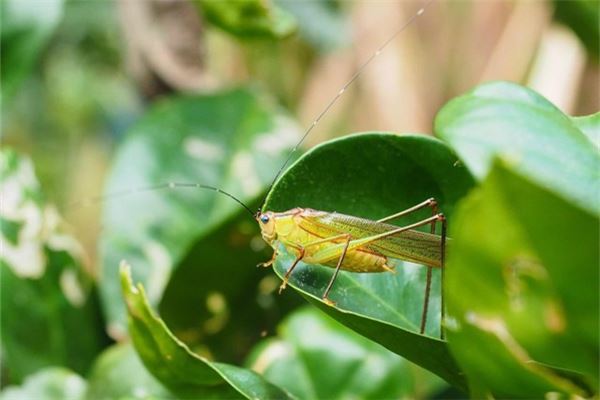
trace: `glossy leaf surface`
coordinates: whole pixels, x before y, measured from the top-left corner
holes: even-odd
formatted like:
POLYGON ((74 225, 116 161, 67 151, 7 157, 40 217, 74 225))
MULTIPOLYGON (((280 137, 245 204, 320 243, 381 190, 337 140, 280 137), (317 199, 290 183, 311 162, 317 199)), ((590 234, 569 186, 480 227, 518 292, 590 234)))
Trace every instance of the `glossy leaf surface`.
POLYGON ((597 200, 597 183, 600 173, 598 166, 600 155, 596 149, 572 120, 539 94, 527 88, 508 82, 492 82, 478 87, 470 92, 447 103, 436 116, 435 127, 436 134, 452 146, 469 169, 481 180, 487 175, 494 157, 500 157, 521 173, 590 212, 600 215, 600 204, 597 200))
MULTIPOLYGON (((456 155, 442 143, 426 136, 412 135, 399 136, 387 133, 367 133, 352 135, 317 146, 303 156, 283 174, 269 195, 265 210, 283 211, 296 207, 307 207, 330 212, 334 211, 376 220, 410 207, 430 197, 438 199, 442 211, 448 216, 451 225, 455 204, 473 186, 473 179, 467 170, 459 164, 456 155)), ((333 272, 331 268, 301 264, 296 269, 290 282, 293 287, 330 315, 362 334, 458 386, 464 386, 464 382, 444 342, 439 340, 440 298, 439 272, 435 270, 426 335, 418 334, 423 304, 426 267, 398 261, 395 275, 390 273, 368 274, 341 272, 329 296, 337 305, 329 308, 320 298, 333 272)), ((294 257, 282 253, 275 265, 275 270, 281 277, 291 265, 294 257)), ((420 220, 432 214, 425 210, 417 215, 412 215, 394 223, 406 224, 420 220)))

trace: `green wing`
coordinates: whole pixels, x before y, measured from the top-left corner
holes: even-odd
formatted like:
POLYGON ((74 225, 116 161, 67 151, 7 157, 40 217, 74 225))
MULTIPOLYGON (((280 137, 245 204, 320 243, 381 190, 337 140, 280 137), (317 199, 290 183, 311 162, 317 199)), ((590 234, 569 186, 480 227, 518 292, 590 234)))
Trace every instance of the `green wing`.
MULTIPOLYGON (((441 267, 441 240, 440 236, 414 230, 410 230, 395 234, 389 237, 378 240, 365 246, 371 250, 388 257, 422 264, 435 267, 441 267)), ((398 228, 399 226, 378 222, 362 218, 336 213, 330 213, 312 210, 305 210, 302 214, 301 228, 314 232, 321 237, 326 237, 338 235, 342 233, 350 233, 354 239, 361 239, 391 231, 398 228)))

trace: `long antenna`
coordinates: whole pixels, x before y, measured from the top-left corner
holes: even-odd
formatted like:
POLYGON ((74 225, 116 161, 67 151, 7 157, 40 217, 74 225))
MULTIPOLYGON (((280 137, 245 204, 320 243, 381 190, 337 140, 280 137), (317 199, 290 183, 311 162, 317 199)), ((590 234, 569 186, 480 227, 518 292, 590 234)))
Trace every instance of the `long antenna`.
MULTIPOLYGON (((413 23, 419 17, 424 14, 425 10, 436 0, 428 0, 423 6, 402 25, 359 66, 352 76, 340 89, 327 105, 317 116, 310 125, 304 132, 301 138, 295 145, 271 182, 264 198, 258 210, 260 214, 269 193, 297 150, 314 128, 344 93, 347 89, 362 73, 365 68, 401 33, 413 23)), ((230 198, 242 206, 254 218, 257 214, 250 209, 247 205, 233 195, 219 188, 207 185, 195 183, 170 182, 133 189, 129 189, 105 195, 100 195, 70 204, 68 208, 75 207, 87 204, 93 204, 104 201, 110 198, 125 196, 135 193, 164 189, 170 189, 180 187, 198 188, 211 190, 222 194, 230 198)))
POLYGON ((293 155, 311 132, 315 126, 319 123, 322 118, 344 93, 351 84, 361 75, 363 71, 376 57, 380 55, 385 48, 401 33, 413 23, 416 19, 422 15, 425 11, 435 0, 428 0, 424 5, 401 26, 381 45, 372 53, 370 57, 363 62, 348 81, 344 84, 333 98, 329 102, 326 107, 322 110, 305 131, 301 138, 290 152, 287 158, 282 166, 279 170, 270 184, 266 194, 259 208, 259 212, 263 208, 269 193, 285 168, 291 160, 293 155))
POLYGON ((254 217, 255 213, 244 203, 233 195, 219 188, 203 184, 193 183, 170 182, 161 184, 136 188, 137 189, 130 189, 112 193, 105 195, 94 196, 83 201, 80 201, 70 204, 68 208, 80 206, 87 204, 93 204, 105 201, 110 198, 120 197, 130 195, 134 193, 138 193, 163 189, 171 189, 181 187, 204 189, 211 190, 222 194, 230 198, 242 206, 254 217))

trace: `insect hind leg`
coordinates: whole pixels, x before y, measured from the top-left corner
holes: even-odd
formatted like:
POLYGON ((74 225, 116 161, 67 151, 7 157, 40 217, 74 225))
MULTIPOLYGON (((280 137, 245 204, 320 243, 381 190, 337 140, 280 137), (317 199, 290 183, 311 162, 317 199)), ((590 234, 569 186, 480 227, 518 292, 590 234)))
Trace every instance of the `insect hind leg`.
MULTIPOLYGON (((434 198, 430 198, 409 208, 376 221, 381 223, 390 221, 413 213, 427 207, 431 208, 432 216, 438 215, 438 201, 434 198)), ((420 328, 420 333, 424 335, 427 320, 432 280, 432 276, 433 268, 427 265, 426 281, 420 328)), ((430 223, 431 228, 430 233, 435 235, 436 229, 436 223, 440 220, 442 224, 442 231, 443 233, 441 243, 442 263, 442 277, 443 275, 444 262, 443 262, 445 247, 445 218, 442 213, 442 219, 435 219, 430 223)), ((444 316, 443 282, 442 284, 442 294, 441 292, 442 310, 441 323, 443 322, 444 316)), ((441 336, 443 339, 443 334, 442 327, 440 327, 441 332, 441 336)))
MULTIPOLYGON (((416 205, 404 210, 378 220, 376 221, 381 223, 390 221, 410 214, 426 207, 430 207, 432 211, 432 215, 437 214, 438 210, 438 201, 434 198, 430 198, 416 205)), ((435 227, 435 221, 431 226, 435 227)), ((432 228, 433 232, 434 234, 434 228, 432 228)))

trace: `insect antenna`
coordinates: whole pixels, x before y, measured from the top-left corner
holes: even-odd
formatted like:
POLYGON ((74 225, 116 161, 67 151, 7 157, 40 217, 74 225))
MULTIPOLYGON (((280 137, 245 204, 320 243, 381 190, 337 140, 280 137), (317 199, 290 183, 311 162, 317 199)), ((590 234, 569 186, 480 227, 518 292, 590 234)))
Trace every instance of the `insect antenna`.
POLYGON ((69 205, 68 209, 75 207, 100 203, 107 200, 119 197, 126 196, 133 194, 164 189, 185 188, 193 188, 211 190, 224 195, 235 201, 239 204, 254 217, 255 213, 243 202, 233 195, 217 187, 196 183, 169 182, 167 183, 129 189, 104 195, 94 196, 87 199, 76 202, 69 205))
POLYGON ((436 0, 427 0, 421 8, 409 18, 395 31, 364 61, 359 66, 351 77, 338 91, 305 131, 302 136, 289 153, 286 159, 272 180, 257 212, 253 212, 248 206, 235 196, 217 187, 195 183, 188 183, 172 182, 130 189, 103 195, 94 196, 87 199, 70 204, 67 209, 96 204, 113 198, 131 195, 131 194, 164 189, 169 189, 185 187, 211 190, 224 195, 230 198, 242 206, 248 213, 254 217, 261 212, 265 204, 269 192, 271 191, 277 180, 291 160, 293 155, 315 127, 320 121, 335 104, 344 93, 357 79, 374 59, 380 55, 383 51, 394 39, 414 22, 419 17, 424 14, 425 10, 436 0))
POLYGON ((267 192, 259 208, 259 212, 263 209, 268 195, 271 190, 285 168, 291 160, 294 154, 314 128, 344 93, 350 85, 352 85, 370 63, 381 54, 384 49, 401 33, 413 23, 416 19, 422 15, 425 11, 435 0, 428 0, 420 9, 407 20, 382 44, 360 65, 349 80, 341 87, 337 93, 329 102, 326 106, 317 116, 305 131, 300 139, 292 149, 285 161, 269 185, 267 192))

